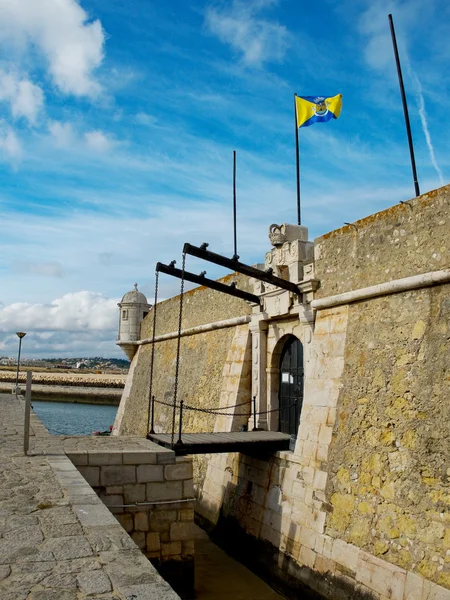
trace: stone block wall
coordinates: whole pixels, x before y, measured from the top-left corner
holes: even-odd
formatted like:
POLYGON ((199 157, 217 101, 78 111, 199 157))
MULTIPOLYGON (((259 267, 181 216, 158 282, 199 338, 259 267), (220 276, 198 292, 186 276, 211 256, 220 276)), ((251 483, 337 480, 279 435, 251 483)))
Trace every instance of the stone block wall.
MULTIPOLYGON (((198 514, 236 552, 265 574, 270 572, 298 594, 305 583, 332 600, 445 600, 450 599, 449 425, 450 285, 440 284, 317 311, 313 330, 299 319, 279 315, 268 323, 267 366, 268 398, 275 387, 277 342, 287 333, 295 334, 306 346, 304 400, 295 450, 261 458, 227 454, 204 457, 195 475, 199 493, 198 514)), ((319 298, 449 267, 449 217, 450 185, 326 235, 315 241, 315 275, 320 281, 319 298)), ((183 394, 199 404, 216 400, 223 406, 230 405, 238 391, 250 395, 246 368, 250 365, 244 325, 240 331, 231 329, 194 336, 182 342, 183 394), (232 347, 237 338, 239 349, 231 361, 232 347), (229 384, 233 390, 228 397, 222 393, 229 384)), ((129 396, 134 405, 124 426, 136 426, 144 411, 137 398, 145 398, 150 351, 149 346, 140 348, 129 396)), ((171 384, 170 373, 174 363, 174 342, 163 342, 156 384, 157 394, 164 395, 171 384)), ((218 424, 208 415, 188 424, 192 431, 210 430, 218 424)), ((175 330, 176 298, 165 303, 168 324, 164 332, 175 330)), ((194 312, 209 292, 199 289, 191 306, 194 312)), ((222 304, 217 319, 244 314, 234 309, 228 313, 222 304)), ((168 418, 162 412, 158 427, 165 428, 168 418)), ((202 322, 198 313, 191 324, 202 322)))
MULTIPOLYGON (((306 465, 303 458, 287 452, 281 452, 265 460, 238 454, 220 455, 214 465, 210 464, 208 478, 214 484, 208 487, 213 495, 203 497, 200 513, 204 524, 230 552, 263 576, 277 581, 278 586, 285 590, 287 597, 302 597, 305 585, 331 600, 450 600, 450 591, 416 570, 404 568, 390 562, 383 556, 344 540, 341 535, 330 529, 327 522, 336 510, 328 501, 327 488, 328 474, 325 462, 306 465)), ((424 528, 423 532, 430 540, 435 531, 424 528)), ((445 556, 441 549, 439 556, 445 556)))
MULTIPOLYGON (((234 351, 237 344, 244 343, 244 351, 248 342, 240 336, 235 337, 236 327, 220 329, 182 338, 181 344, 178 399, 200 408, 218 407, 223 389, 222 376, 228 365, 230 352, 234 351)), ((149 379, 152 344, 140 346, 133 360, 115 426, 117 434, 146 436, 149 398, 149 379)), ((186 293, 184 299, 182 328, 186 329, 200 325, 251 314, 250 306, 245 301, 202 287, 198 287, 186 293)), ((157 342, 155 348, 152 393, 156 399, 168 402, 173 402, 177 339, 157 342)), ((178 331, 179 296, 158 303, 156 333, 160 335, 178 331)), ((199 431, 214 431, 215 418, 207 413, 185 413, 185 428, 186 432, 199 431)), ((155 427, 156 432, 170 432, 172 425, 172 413, 170 408, 157 404, 155 427)), ((236 273, 219 280, 228 285, 234 280, 240 289, 249 290, 249 278, 236 273)), ((141 324, 141 339, 152 339, 153 308, 141 324)), ((246 393, 243 381, 238 392, 246 393)), ((227 391, 234 392, 237 385, 234 381, 234 388, 227 391)), ((250 402, 250 391, 247 396, 250 402)))
POLYGON ((416 275, 449 267, 449 244, 450 184, 355 222, 353 226, 348 226, 335 230, 316 239, 314 243, 315 259, 314 263, 315 275, 320 281, 320 287, 315 295, 317 299, 405 277, 416 275))
POLYGON ((355 304, 350 307, 342 386, 328 464, 327 496, 333 510, 327 521, 327 531, 332 535, 355 545, 400 567, 416 571, 426 578, 450 588, 450 517, 449 513, 450 407, 450 381, 448 375, 450 348, 450 285, 442 285, 355 304))
POLYGON ((186 457, 176 458, 172 451, 161 448, 157 452, 101 450, 66 451, 67 455, 72 461, 82 475, 142 551, 177 592, 183 595, 189 595, 194 588, 194 539, 193 522, 194 516, 192 459, 186 457))
MULTIPOLYGON (((281 453, 264 460, 234 454, 211 459, 198 510, 204 522, 246 560, 257 557, 251 566, 273 575, 290 590, 300 590, 303 582, 332 600, 356 598, 375 600, 450 600, 450 524, 448 513, 450 437, 448 407, 450 396, 448 361, 450 354, 450 285, 442 284, 318 311, 305 368, 304 402, 295 453, 281 453)), ((321 280, 320 297, 449 267, 448 220, 449 186, 356 223, 358 230, 348 227, 317 240, 316 275, 321 280)), ((273 327, 284 328, 282 318, 273 327)))

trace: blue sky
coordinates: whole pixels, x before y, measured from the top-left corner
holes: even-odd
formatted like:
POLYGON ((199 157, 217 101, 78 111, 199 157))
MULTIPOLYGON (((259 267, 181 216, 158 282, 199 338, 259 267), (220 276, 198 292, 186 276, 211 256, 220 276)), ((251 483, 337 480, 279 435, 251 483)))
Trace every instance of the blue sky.
MULTIPOLYGON (((450 85, 445 73, 449 62, 448 27, 450 7, 444 0, 424 2, 330 1, 303 4, 294 0, 198 1, 116 0, 0 0, 0 355, 16 355, 18 328, 30 332, 23 347, 25 356, 121 355, 115 345, 118 299, 138 281, 142 290, 152 299, 155 262, 179 258, 183 242, 210 242, 211 250, 232 255, 232 151, 238 151, 238 243, 241 260, 248 263, 261 262, 269 246, 267 231, 271 223, 296 222, 293 95, 344 94, 341 118, 300 130, 303 223, 309 228, 310 239, 415 195, 387 15, 393 13, 404 73, 422 193, 448 182, 449 160, 445 150, 450 131, 446 111, 450 85)), ((177 292, 178 282, 164 279, 161 292, 166 297, 177 292)), ((217 277, 226 273, 207 265, 208 276, 217 277)), ((190 260, 189 268, 201 270, 200 264, 190 260)))

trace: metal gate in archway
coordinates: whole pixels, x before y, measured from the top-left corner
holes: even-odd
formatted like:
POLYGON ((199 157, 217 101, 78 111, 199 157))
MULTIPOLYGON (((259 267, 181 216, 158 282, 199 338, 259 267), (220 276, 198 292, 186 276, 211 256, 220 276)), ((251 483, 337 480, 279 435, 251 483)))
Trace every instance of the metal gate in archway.
POLYGON ((303 399, 304 368, 303 365, 303 347, 300 341, 294 336, 290 336, 287 340, 282 350, 280 360, 279 406, 279 432, 286 433, 296 437, 298 428, 303 399))

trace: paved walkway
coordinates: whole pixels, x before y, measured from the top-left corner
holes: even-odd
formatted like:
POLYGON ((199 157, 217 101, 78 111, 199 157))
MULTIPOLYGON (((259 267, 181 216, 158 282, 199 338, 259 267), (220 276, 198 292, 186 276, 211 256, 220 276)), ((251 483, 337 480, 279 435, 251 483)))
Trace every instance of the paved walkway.
POLYGON ((23 435, 24 401, 9 394, 0 394, 0 600, 78 600, 87 599, 120 600, 179 600, 179 597, 159 575, 64 454, 62 440, 50 435, 35 415, 31 416, 30 457, 23 454, 23 435))

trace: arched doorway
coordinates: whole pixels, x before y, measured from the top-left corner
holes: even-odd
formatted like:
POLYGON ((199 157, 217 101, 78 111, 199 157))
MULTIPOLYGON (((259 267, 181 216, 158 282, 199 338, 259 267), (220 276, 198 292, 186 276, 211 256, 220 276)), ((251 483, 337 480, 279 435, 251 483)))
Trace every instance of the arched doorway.
POLYGON ((298 428, 303 399, 303 382, 304 378, 303 355, 303 347, 300 341, 294 336, 290 334, 283 347, 280 358, 279 400, 279 431, 296 436, 298 428))

